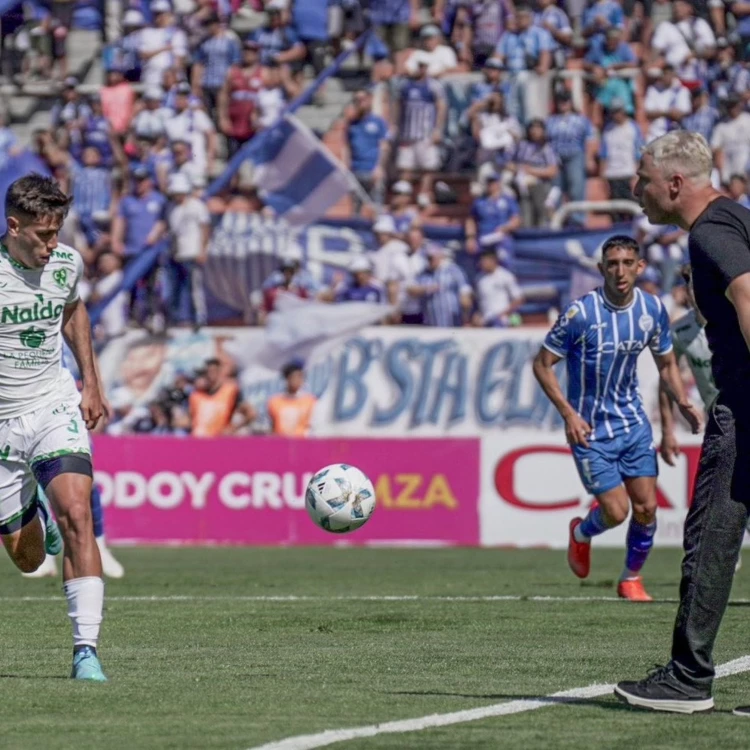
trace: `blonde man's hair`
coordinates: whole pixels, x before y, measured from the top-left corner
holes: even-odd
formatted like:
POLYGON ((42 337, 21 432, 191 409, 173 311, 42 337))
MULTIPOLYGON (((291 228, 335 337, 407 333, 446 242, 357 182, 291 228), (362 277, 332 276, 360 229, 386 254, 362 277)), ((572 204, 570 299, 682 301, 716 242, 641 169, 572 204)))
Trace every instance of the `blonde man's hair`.
POLYGON ((643 154, 651 156, 656 166, 661 169, 663 173, 669 176, 678 173, 689 179, 702 182, 710 182, 713 165, 713 156, 710 148, 705 138, 696 132, 677 130, 668 133, 650 142, 643 150, 643 154))

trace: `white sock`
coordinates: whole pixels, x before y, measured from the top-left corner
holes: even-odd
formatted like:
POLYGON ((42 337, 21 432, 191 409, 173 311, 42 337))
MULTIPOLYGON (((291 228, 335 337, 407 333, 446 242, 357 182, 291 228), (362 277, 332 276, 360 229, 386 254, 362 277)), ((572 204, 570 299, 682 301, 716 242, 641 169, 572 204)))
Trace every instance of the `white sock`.
POLYGON ((636 572, 632 571, 625 567, 623 571, 619 580, 622 581, 630 580, 634 580, 640 577, 640 572, 636 572))
POLYGON ((590 542, 590 537, 585 536, 581 531, 581 524, 578 524, 575 528, 573 532, 573 536, 576 542, 583 543, 590 542))
POLYGON ((66 581, 63 586, 68 605, 68 614, 72 622, 74 647, 84 645, 88 645, 96 648, 101 624, 103 617, 104 589, 104 582, 102 578, 91 576, 66 581))

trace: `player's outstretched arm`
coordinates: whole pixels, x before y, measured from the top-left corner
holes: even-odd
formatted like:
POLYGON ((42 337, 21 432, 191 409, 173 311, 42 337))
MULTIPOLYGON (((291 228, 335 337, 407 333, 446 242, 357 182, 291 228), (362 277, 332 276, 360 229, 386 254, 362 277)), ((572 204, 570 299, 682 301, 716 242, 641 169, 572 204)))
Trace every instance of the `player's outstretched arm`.
POLYGON ((91 339, 91 326, 88 314, 83 302, 79 299, 75 302, 66 306, 64 313, 62 333, 77 362, 82 380, 81 403, 81 410, 84 421, 89 430, 94 429, 104 413, 104 405, 91 339))
POLYGON ((673 350, 663 354, 653 354, 660 376, 660 383, 667 392, 668 396, 676 403, 680 411, 690 425, 693 434, 697 434, 702 426, 702 417, 700 411, 686 397, 676 357, 673 350))
POLYGON ((562 358, 543 346, 535 359, 533 365, 533 372, 542 389, 564 419, 566 427, 566 436, 569 444, 588 447, 588 437, 591 432, 591 428, 573 408, 564 395, 553 368, 562 358))

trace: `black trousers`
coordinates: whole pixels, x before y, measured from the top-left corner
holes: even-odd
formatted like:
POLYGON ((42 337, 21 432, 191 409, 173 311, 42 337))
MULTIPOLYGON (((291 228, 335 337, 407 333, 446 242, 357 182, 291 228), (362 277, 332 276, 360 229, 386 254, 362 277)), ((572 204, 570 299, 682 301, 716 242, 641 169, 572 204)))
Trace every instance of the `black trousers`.
POLYGON ((732 406, 721 395, 711 411, 705 433, 692 501, 685 523, 680 602, 673 635, 672 664, 677 678, 710 693, 714 673, 712 654, 714 643, 729 599, 735 568, 746 527, 750 492, 750 405, 736 406, 740 399, 732 399, 732 406))

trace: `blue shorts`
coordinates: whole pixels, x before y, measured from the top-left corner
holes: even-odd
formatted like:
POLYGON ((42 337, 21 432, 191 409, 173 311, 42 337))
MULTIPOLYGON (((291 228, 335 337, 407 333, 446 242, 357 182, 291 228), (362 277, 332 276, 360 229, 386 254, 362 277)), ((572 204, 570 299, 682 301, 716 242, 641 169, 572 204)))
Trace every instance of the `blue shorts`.
POLYGON ((611 439, 589 442, 589 448, 573 446, 572 451, 580 477, 585 488, 592 495, 599 495, 622 484, 624 479, 638 477, 658 477, 657 455, 650 424, 645 422, 628 432, 611 439))

